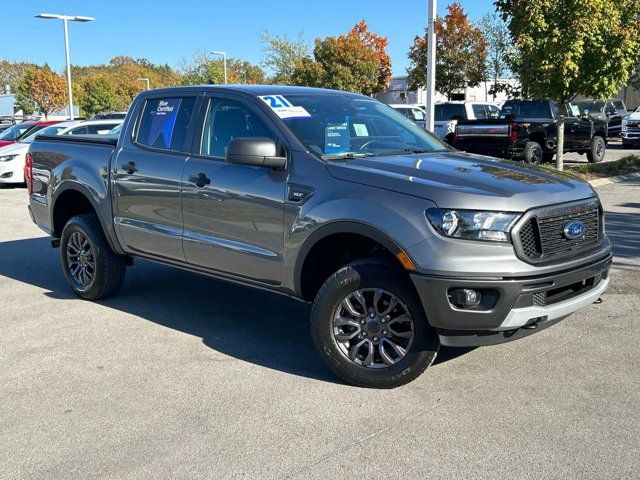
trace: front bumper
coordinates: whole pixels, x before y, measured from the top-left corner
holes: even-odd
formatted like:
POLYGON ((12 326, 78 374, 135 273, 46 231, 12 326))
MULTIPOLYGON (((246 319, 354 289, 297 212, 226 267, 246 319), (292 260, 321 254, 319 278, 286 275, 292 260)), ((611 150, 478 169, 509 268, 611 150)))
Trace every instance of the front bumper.
POLYGON ((437 329, 441 344, 451 346, 475 346, 501 343, 525 336, 557 322, 574 312, 596 301, 606 290, 609 284, 608 273, 612 257, 610 253, 596 261, 568 270, 537 276, 513 278, 487 279, 432 276, 413 274, 412 279, 419 295, 430 324, 437 329), (472 289, 480 292, 483 300, 478 307, 462 308, 454 306, 450 295, 452 290, 459 288, 472 289))

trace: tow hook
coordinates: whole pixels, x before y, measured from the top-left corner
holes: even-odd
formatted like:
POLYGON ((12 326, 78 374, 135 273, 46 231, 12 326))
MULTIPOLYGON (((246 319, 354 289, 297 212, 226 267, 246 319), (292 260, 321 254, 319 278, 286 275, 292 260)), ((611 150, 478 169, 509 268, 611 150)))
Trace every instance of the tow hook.
POLYGON ((599 298, 595 301, 594 300, 593 304, 599 304, 603 303, 603 301, 601 297, 599 298))
POLYGON ((533 323, 528 324, 521 327, 523 329, 533 330, 538 328, 538 326, 537 322, 533 322, 533 323))

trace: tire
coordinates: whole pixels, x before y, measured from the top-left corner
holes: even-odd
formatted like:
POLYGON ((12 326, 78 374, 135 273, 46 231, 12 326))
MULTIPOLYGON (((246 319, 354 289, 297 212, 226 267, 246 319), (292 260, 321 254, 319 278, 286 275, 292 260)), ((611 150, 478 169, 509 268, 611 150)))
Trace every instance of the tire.
POLYGON ((109 297, 118 291, 124 280, 126 269, 125 257, 115 253, 108 244, 97 216, 93 214, 83 214, 71 218, 64 227, 61 238, 60 251, 62 268, 67 282, 76 294, 80 297, 87 300, 97 300, 109 297), (79 273, 74 277, 72 270, 79 273), (82 266, 86 273, 82 275, 82 266), (79 254, 73 253, 82 250, 79 254))
POLYGON ((524 161, 529 164, 538 164, 542 163, 544 153, 541 145, 536 142, 531 141, 526 143, 524 153, 524 161))
POLYGON ((311 313, 311 329, 314 345, 325 363, 337 376, 346 382, 357 386, 371 388, 395 388, 413 381, 431 365, 438 352, 439 344, 436 332, 428 323, 423 307, 413 285, 406 274, 386 261, 375 259, 366 259, 350 263, 336 272, 322 285, 314 301, 311 313), (341 321, 350 314, 344 308, 343 300, 356 298, 351 294, 361 291, 367 299, 374 299, 377 292, 384 291, 377 305, 388 309, 391 298, 387 294, 394 294, 398 300, 388 315, 372 318, 366 315, 352 316, 347 320, 355 322, 356 326, 342 327, 361 332, 350 341, 351 348, 344 344, 339 344, 335 319, 337 315, 341 321), (375 364, 366 366, 366 358, 353 360, 348 355, 358 343, 365 341, 371 340, 359 350, 366 352, 374 351, 375 364), (406 347, 406 353, 402 358, 389 341, 406 347), (398 320, 408 317, 402 313, 406 310, 413 327, 398 320), (413 338, 409 340, 395 337, 395 333, 406 336, 413 334, 413 338), (360 326, 360 322, 367 322, 367 326, 360 326), (382 357, 381 348, 385 353, 386 360, 382 357), (397 331, 404 326, 404 333, 397 331), (378 344, 372 341, 379 337, 378 344), (392 360, 391 354, 398 357, 392 360), (373 336, 378 332, 380 337, 373 336), (385 330, 385 317, 387 322, 385 330))
POLYGON ((601 162, 604 158, 606 150, 606 142, 602 137, 598 136, 594 136, 592 140, 590 149, 586 152, 587 154, 587 158, 590 163, 597 163, 601 162))

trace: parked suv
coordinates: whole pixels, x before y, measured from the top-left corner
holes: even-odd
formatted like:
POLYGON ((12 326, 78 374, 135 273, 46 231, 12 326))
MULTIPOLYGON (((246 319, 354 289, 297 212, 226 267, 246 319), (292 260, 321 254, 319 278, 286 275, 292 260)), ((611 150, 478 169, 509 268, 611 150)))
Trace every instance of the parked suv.
POLYGON ((181 87, 142 92, 133 102, 119 137, 59 136, 35 137, 25 166, 33 221, 53 237, 53 246, 60 246, 61 269, 70 287, 79 297, 93 301, 114 294, 122 284, 127 266, 137 257, 313 302, 310 327, 316 348, 328 367, 344 380, 359 386, 387 388, 404 384, 418 377, 433 361, 440 345, 475 346, 507 342, 540 331, 599 299, 608 286, 612 247, 604 232, 602 207, 591 185, 572 176, 455 151, 388 106, 366 96, 323 89, 258 85, 181 87))
POLYGON ((426 128, 426 111, 421 107, 417 105, 401 104, 390 104, 390 106, 411 120, 422 128, 426 128))
POLYGON ((632 148, 640 144, 640 106, 634 112, 626 116, 622 120, 621 131, 621 135, 624 148, 632 148))

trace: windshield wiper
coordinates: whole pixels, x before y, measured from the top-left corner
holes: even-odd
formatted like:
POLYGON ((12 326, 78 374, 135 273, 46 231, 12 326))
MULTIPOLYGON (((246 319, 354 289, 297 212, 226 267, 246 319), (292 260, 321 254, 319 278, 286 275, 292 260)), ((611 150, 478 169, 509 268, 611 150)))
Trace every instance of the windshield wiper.
POLYGON ((391 150, 377 153, 377 156, 397 155, 400 154, 408 153, 412 154, 431 153, 435 152, 440 150, 431 149, 427 149, 412 147, 407 147, 407 148, 396 150, 391 150))
POLYGON ((334 154, 326 154, 321 156, 322 159, 327 160, 333 160, 352 159, 366 157, 371 157, 376 156, 372 153, 350 152, 341 152, 334 154))

